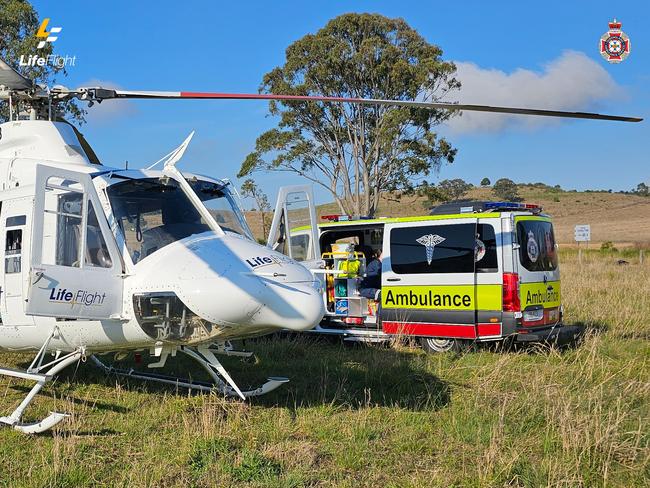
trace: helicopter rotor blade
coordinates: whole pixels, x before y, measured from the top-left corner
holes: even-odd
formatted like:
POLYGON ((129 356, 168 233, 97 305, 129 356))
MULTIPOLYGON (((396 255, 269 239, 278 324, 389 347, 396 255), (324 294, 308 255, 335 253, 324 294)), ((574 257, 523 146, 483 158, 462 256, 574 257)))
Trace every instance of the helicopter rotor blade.
POLYGON ((263 100, 350 103, 369 105, 382 105, 431 109, 440 109, 511 114, 587 119, 633 122, 641 122, 643 118, 593 113, 497 106, 469 104, 460 104, 445 102, 423 102, 408 100, 371 99, 347 97, 288 95, 240 93, 182 92, 168 91, 144 91, 111 90, 115 94, 108 98, 140 99, 207 99, 230 100, 263 100))
POLYGON ((27 90, 33 88, 33 81, 25 77, 20 74, 3 60, 0 58, 0 85, 11 90, 27 90))

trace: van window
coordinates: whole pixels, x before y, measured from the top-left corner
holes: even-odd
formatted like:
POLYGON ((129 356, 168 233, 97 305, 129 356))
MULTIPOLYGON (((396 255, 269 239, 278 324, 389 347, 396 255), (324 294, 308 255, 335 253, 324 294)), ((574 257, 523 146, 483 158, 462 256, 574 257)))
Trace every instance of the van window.
POLYGON ((392 270, 398 274, 446 273, 474 273, 476 237, 476 225, 472 223, 461 224, 439 225, 396 228, 391 231, 390 242, 390 256, 392 270))
POLYGON ((494 226, 487 224, 478 224, 477 235, 477 239, 475 251, 476 271, 480 273, 497 272, 498 270, 497 247, 494 226))
POLYGON ((520 246, 519 251, 520 263, 529 271, 552 271, 558 268, 558 261, 552 224, 548 221, 534 220, 525 220, 517 222, 517 239, 520 246))

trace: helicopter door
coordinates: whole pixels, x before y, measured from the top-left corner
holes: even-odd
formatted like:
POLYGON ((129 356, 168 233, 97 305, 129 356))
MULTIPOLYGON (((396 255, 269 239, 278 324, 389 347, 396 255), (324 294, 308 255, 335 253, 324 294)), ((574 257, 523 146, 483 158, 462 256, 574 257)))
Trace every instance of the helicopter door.
POLYGON ((280 188, 273 219, 268 237, 267 246, 303 263, 306 267, 311 268, 313 263, 320 260, 321 256, 315 207, 312 189, 310 185, 299 185, 297 186, 288 186, 280 188))
POLYGON ((26 313, 32 315, 49 316, 78 319, 100 319, 119 318, 121 314, 123 281, 120 257, 89 175, 57 168, 37 165, 30 276, 26 313))

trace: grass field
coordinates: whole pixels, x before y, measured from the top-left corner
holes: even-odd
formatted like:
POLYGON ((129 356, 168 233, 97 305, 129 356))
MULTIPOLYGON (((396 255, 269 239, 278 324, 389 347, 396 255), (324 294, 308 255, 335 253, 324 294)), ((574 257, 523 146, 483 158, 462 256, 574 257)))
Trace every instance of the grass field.
MULTIPOLYGON (((390 347, 350 346, 303 337, 261 341, 247 344, 260 356, 258 364, 245 364, 230 357, 223 361, 241 383, 258 383, 268 375, 286 375, 293 381, 267 397, 244 403, 210 395, 188 395, 184 392, 103 377, 88 362, 71 369, 39 397, 26 413, 33 420, 54 409, 74 414, 52 434, 30 437, 0 428, 0 486, 505 486, 648 486, 650 482, 650 261, 641 265, 631 257, 627 266, 615 265, 616 255, 588 254, 579 266, 574 251, 562 252, 562 279, 567 323, 585 325, 587 335, 578 347, 563 351, 536 348, 511 352, 488 348, 463 354, 426 355, 419 349, 401 345, 390 347)), ((0 381, 0 407, 5 413, 14 408, 27 387, 19 381, 0 381)), ((28 356, 2 355, 4 365, 26 364, 28 356)))

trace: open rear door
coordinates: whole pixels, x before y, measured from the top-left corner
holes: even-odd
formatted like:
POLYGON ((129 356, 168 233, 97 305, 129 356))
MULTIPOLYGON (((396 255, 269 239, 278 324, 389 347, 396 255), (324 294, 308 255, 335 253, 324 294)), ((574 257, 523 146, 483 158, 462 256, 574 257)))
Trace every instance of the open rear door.
POLYGON ((49 316, 79 319, 117 319, 121 317, 123 284, 121 259, 89 174, 40 165, 37 169, 28 298, 25 311, 29 315, 49 316))
POLYGON ((280 187, 279 193, 267 242, 267 246, 303 263, 306 267, 311 268, 320 260, 321 255, 313 191, 310 185, 280 187))

